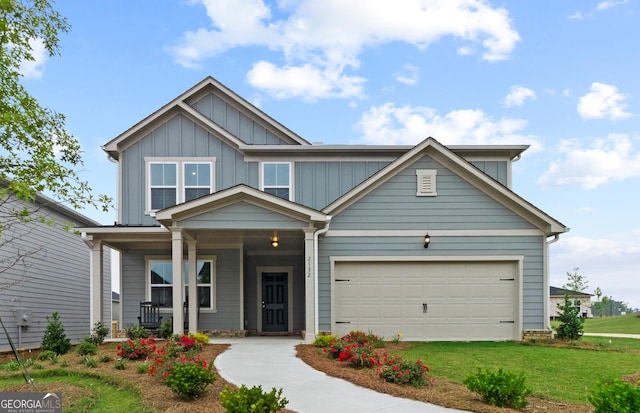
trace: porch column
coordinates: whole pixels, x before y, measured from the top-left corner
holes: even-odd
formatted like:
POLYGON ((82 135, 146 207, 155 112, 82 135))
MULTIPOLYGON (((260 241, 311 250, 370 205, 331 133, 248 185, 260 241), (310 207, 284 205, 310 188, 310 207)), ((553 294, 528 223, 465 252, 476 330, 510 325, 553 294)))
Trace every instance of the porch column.
POLYGON ((90 266, 90 329, 94 326, 96 322, 103 321, 103 283, 104 279, 103 272, 103 256, 102 241, 98 240, 93 242, 91 249, 90 266))
POLYGON ((183 239, 181 229, 172 228, 172 262, 173 284, 172 298, 173 300, 173 334, 183 334, 184 330, 183 303, 184 301, 184 293, 183 254, 183 239))
POLYGON ((199 304, 197 284, 197 263, 196 246, 197 242, 195 240, 187 241, 188 249, 188 266, 189 270, 188 277, 188 295, 189 299, 188 306, 188 314, 189 320, 188 319, 189 333, 197 333, 198 329, 198 308, 199 304))
POLYGON ((305 228, 304 230, 305 236, 304 247, 305 255, 304 254, 305 267, 305 342, 314 342, 317 333, 315 330, 315 311, 316 307, 315 298, 316 297, 315 290, 314 257, 314 236, 315 228, 305 228))

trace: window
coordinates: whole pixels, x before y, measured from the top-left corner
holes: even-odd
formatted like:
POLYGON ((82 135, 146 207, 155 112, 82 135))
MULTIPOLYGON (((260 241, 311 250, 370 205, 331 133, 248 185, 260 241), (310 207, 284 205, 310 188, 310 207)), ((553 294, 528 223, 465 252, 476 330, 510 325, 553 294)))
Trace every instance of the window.
POLYGON ((161 159, 157 158, 144 158, 147 165, 147 180, 148 184, 147 201, 147 211, 156 211, 207 195, 214 191, 213 182, 213 174, 215 159, 207 157, 205 162, 202 158, 161 159))
POLYGON ((417 189, 416 196, 437 196, 436 187, 436 180, 437 170, 416 170, 417 182, 417 189))
POLYGON ((289 200, 292 200, 291 191, 291 163, 263 163, 262 187, 264 192, 289 200))
MULTIPOLYGON (((148 261, 148 280, 150 301, 158 303, 161 308, 172 308, 173 304, 173 272, 172 261, 169 259, 152 259, 148 261)), ((215 310, 214 287, 215 289, 215 256, 207 259, 198 259, 196 272, 197 280, 197 297, 200 308, 215 310)), ((185 297, 188 301, 188 278, 189 266, 187 261, 184 261, 185 297)))

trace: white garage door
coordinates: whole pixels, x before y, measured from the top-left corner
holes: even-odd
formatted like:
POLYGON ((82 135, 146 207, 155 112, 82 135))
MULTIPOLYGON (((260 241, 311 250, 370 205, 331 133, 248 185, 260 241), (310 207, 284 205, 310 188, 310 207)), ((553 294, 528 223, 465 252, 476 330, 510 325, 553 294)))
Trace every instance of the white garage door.
POLYGON ((517 262, 335 262, 333 334, 343 335, 353 330, 369 331, 389 339, 401 332, 405 340, 446 341, 479 340, 505 340, 520 339, 520 330, 518 316, 519 290, 517 262))

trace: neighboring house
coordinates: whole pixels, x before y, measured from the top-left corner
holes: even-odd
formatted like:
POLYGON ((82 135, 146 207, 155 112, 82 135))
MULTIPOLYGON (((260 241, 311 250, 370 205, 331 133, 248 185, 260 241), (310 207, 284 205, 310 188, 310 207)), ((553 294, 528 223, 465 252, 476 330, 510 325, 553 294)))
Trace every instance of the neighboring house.
POLYGON ((573 305, 578 309, 578 313, 580 317, 588 318, 592 318, 591 305, 591 298, 593 294, 574 291, 550 286, 550 319, 555 319, 560 315, 559 311, 559 307, 564 306, 565 300, 565 296, 567 296, 573 305))
POLYGON ((115 321, 120 319, 120 300, 119 293, 112 291, 112 320, 115 321))
MULTIPOLYGON (((90 255, 80 235, 72 230, 74 226, 94 226, 99 224, 69 208, 39 194, 34 203, 29 203, 10 197, 4 202, 0 201, 0 214, 3 228, 0 238, 0 316, 14 345, 24 348, 34 348, 40 346, 47 322, 46 317, 58 311, 67 336, 74 344, 91 332, 90 297, 90 255), (23 222, 9 218, 7 211, 24 208, 31 210, 30 222, 23 222)), ((108 299, 111 290, 110 278, 106 277, 102 286, 95 291, 103 297, 101 314, 106 320, 110 319, 111 303, 108 299)), ((0 329, 0 351, 9 350, 10 346, 4 332, 0 329)), ((110 271, 108 253, 102 265, 107 275, 110 271)), ((108 328, 110 323, 104 322, 108 328)))
MULTIPOLYGON (((165 317, 172 320, 174 332, 183 331, 183 304, 187 302, 189 330, 246 332, 262 334, 302 332, 308 342, 321 332, 341 334, 358 329, 389 337, 402 333, 406 340, 519 340, 525 330, 548 330, 548 245, 568 228, 511 191, 511 165, 528 146, 518 145, 444 146, 431 137, 415 146, 326 145, 309 143, 209 76, 102 147, 118 165, 118 224, 111 226, 78 228, 93 242, 93 260, 103 257, 102 244, 121 250, 121 300, 123 324, 136 324, 141 300, 158 302, 165 317)), ((103 276, 94 265, 93 281, 99 283, 103 276)), ((100 306, 100 296, 94 294, 92 306, 100 306)))

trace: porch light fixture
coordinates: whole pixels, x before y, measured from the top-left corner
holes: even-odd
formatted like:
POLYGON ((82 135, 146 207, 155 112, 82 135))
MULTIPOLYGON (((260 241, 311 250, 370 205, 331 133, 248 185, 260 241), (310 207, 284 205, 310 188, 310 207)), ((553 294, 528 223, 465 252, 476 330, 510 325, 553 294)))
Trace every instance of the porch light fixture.
POLYGON ((271 245, 272 247, 277 248, 279 245, 279 240, 277 235, 272 237, 271 238, 271 245))
POLYGON ((428 248, 429 245, 431 240, 430 237, 431 236, 427 233, 424 238, 424 247, 425 249, 428 248))

